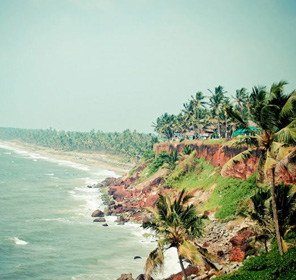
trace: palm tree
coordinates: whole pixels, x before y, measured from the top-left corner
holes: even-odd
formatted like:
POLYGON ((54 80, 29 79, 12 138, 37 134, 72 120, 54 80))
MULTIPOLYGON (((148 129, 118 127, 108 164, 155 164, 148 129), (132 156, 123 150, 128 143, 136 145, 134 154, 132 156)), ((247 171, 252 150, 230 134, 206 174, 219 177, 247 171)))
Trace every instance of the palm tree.
POLYGON ((213 92, 209 89, 208 89, 212 95, 209 100, 210 101, 209 104, 212 109, 213 118, 214 117, 218 118, 217 119, 218 125, 218 136, 220 139, 220 132, 221 134, 220 127, 220 112, 222 104, 222 102, 225 96, 224 96, 226 92, 223 87, 219 85, 219 86, 215 88, 214 92, 213 92))
POLYGON ((265 248, 266 253, 268 253, 268 249, 267 242, 270 237, 274 231, 274 226, 273 226, 271 217, 270 212, 267 206, 267 199, 268 201, 271 195, 269 189, 265 190, 263 188, 259 188, 256 192, 251 198, 254 208, 253 210, 248 212, 248 213, 252 220, 256 221, 260 228, 256 228, 257 235, 256 239, 259 240, 263 240, 265 248))
POLYGON ((247 107, 248 95, 247 90, 246 88, 242 88, 238 90, 236 90, 235 96, 233 98, 236 104, 236 106, 239 112, 243 115, 244 112, 247 107))
MULTIPOLYGON (((296 140, 296 90, 287 95, 283 93, 283 88, 288 82, 281 81, 277 84, 273 84, 269 93, 267 93, 264 87, 254 87, 250 97, 253 104, 251 107, 252 118, 260 130, 260 132, 252 131, 252 135, 244 135, 237 137, 227 145, 235 144, 238 145, 244 144, 248 146, 248 149, 233 158, 222 167, 222 174, 226 171, 229 166, 234 164, 251 156, 254 150, 259 149, 261 154, 259 159, 258 168, 258 173, 262 178, 262 174, 270 175, 273 213, 273 216, 280 255, 283 255, 282 239, 280 233, 275 194, 275 176, 276 170, 284 166, 295 157, 296 149, 295 150, 296 140)), ((230 116, 238 121, 251 132, 247 123, 237 111, 233 111, 231 107, 227 108, 230 116)))
POLYGON ((170 139, 173 137, 174 133, 173 129, 175 121, 175 116, 167 113, 164 113, 164 114, 157 118, 156 123, 152 123, 154 124, 152 125, 155 129, 155 131, 166 136, 169 140, 170 139))
POLYGON ((196 237, 201 236, 202 232, 202 218, 197 216, 195 205, 186 205, 192 196, 185 194, 184 188, 180 193, 179 197, 172 202, 170 198, 161 194, 160 194, 156 205, 158 211, 150 210, 154 214, 152 220, 144 223, 143 228, 152 229, 158 238, 158 247, 150 253, 147 259, 145 268, 146 272, 146 275, 150 275, 157 267, 162 267, 164 260, 163 253, 168 249, 173 247, 177 249, 178 258, 185 280, 187 280, 187 277, 182 258, 186 259, 197 264, 201 264, 201 254, 193 242, 193 238, 196 237))
POLYGON ((196 122, 196 123, 198 130, 198 136, 200 133, 200 129, 199 124, 201 109, 205 108, 205 104, 206 106, 207 102, 203 101, 205 98, 205 97, 201 91, 197 91, 194 97, 192 94, 191 98, 194 110, 194 115, 196 122))

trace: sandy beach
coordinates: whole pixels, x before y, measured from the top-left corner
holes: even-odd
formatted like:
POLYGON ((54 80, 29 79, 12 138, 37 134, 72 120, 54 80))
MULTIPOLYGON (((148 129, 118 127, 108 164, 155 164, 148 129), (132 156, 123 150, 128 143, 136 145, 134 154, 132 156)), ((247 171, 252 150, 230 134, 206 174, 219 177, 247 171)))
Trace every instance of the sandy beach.
POLYGON ((8 146, 13 147, 30 152, 36 153, 44 156, 58 159, 71 161, 77 163, 88 166, 98 167, 110 170, 115 172, 121 175, 125 174, 133 168, 134 164, 130 163, 123 162, 123 157, 103 153, 93 152, 69 151, 57 150, 45 147, 30 144, 19 141, 5 141, 1 140, 0 143, 8 146))

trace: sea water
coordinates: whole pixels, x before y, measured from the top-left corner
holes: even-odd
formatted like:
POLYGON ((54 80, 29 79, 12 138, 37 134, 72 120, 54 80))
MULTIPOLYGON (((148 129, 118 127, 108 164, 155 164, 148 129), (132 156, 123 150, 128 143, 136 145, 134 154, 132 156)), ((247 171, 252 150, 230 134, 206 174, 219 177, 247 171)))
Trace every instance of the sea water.
POLYGON ((134 278, 144 271, 145 260, 155 244, 143 237, 143 232, 138 224, 117 225, 114 217, 107 217, 108 227, 104 227, 101 223, 93 223, 92 212, 97 209, 104 209, 99 190, 86 186, 101 181, 105 178, 116 174, 107 170, 89 167, 72 162, 48 158, 14 148, 0 145, 0 279, 20 280, 25 279, 61 279, 82 280, 87 279, 110 280, 116 279, 123 273, 132 273, 134 278), (141 259, 133 259, 139 255, 141 259))

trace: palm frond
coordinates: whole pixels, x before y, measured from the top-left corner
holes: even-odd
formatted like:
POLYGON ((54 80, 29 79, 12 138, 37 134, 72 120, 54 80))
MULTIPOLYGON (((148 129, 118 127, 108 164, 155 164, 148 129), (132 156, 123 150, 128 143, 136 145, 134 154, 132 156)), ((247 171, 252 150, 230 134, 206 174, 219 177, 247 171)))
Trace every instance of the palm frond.
POLYGON ((163 269, 164 261, 164 257, 163 253, 162 248, 158 247, 157 248, 150 252, 148 257, 146 261, 145 268, 146 274, 151 275, 152 272, 158 268, 159 268, 161 272, 163 269))
POLYGON ((262 108, 260 112, 260 126, 265 130, 272 130, 277 126, 278 116, 278 112, 280 111, 280 107, 276 105, 270 104, 272 105, 267 105, 262 108))
POLYGON ((294 116, 296 115, 296 90, 294 90, 290 95, 290 96, 282 108, 279 116, 281 117, 279 118, 285 118, 291 115, 294 116))
POLYGON ((224 176, 229 168, 234 166, 240 162, 244 161, 245 160, 250 158, 252 154, 253 149, 248 149, 240 153, 232 158, 227 162, 226 162, 222 168, 221 173, 224 176))
POLYGON ((279 153, 278 158, 277 157, 278 161, 277 168, 279 169, 284 168, 288 169, 290 163, 293 164, 295 164, 296 162, 296 148, 294 147, 283 147, 279 153))
POLYGON ((275 167, 277 163, 277 162, 274 158, 270 157, 267 156, 267 158, 265 162, 264 168, 264 172, 267 176, 268 171, 275 167))
POLYGON ((237 136, 223 144, 221 148, 227 147, 238 146, 259 147, 260 137, 256 135, 239 135, 237 136))
POLYGON ((233 106, 226 106, 225 109, 228 116, 234 121, 240 122, 239 123, 242 127, 243 128, 247 128, 248 126, 248 124, 244 121, 242 117, 239 113, 238 111, 234 111, 232 107, 233 106))
POLYGON ((278 131, 276 132, 274 136, 277 141, 282 142, 288 144, 296 144, 296 119, 294 119, 291 123, 286 126, 278 131))
POLYGON ((180 246, 178 247, 178 251, 179 255, 192 262, 198 265, 203 265, 204 263, 201 255, 194 244, 190 241, 188 240, 184 240, 180 246))

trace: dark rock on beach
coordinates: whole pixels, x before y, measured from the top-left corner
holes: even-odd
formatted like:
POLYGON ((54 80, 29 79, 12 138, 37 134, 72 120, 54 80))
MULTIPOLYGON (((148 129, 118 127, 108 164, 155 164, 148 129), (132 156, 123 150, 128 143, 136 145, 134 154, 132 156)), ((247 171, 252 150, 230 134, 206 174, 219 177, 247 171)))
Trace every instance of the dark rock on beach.
POLYGON ((103 181, 101 183, 102 186, 107 187, 111 185, 115 185, 118 179, 117 179, 113 177, 109 177, 107 178, 103 181))
POLYGON ((119 280, 134 280, 134 278, 132 278, 132 274, 123 274, 118 278, 116 279, 119 280))
POLYGON ((96 210, 92 213, 91 217, 104 217, 104 212, 103 212, 100 210, 96 210))
POLYGON ((102 217, 98 218, 97 218, 92 221, 94 222, 106 222, 106 219, 102 217))
POLYGON ((107 227, 109 225, 106 223, 101 226, 107 227))
POLYGON ((140 274, 135 280, 154 280, 151 276, 149 276, 145 279, 145 275, 144 274, 140 274))

